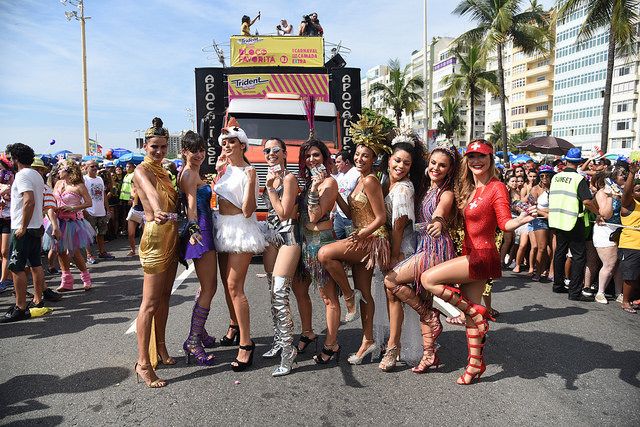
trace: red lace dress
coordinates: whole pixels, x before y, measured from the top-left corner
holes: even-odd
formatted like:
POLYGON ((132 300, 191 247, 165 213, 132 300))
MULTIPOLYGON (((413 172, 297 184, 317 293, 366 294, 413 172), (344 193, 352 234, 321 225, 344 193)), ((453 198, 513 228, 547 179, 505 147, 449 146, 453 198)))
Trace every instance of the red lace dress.
POLYGON ((495 278, 501 277, 501 264, 495 241, 496 227, 505 230, 506 222, 512 219, 510 207, 510 200, 508 191, 505 185, 496 178, 492 178, 485 187, 476 192, 473 199, 464 209, 465 225, 465 237, 463 243, 463 255, 468 255, 470 263, 470 278, 475 280, 495 278))

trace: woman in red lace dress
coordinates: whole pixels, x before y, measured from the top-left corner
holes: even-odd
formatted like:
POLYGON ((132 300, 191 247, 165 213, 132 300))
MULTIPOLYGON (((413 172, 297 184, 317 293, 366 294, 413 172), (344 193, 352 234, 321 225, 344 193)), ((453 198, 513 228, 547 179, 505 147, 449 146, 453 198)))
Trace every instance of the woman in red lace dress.
POLYGON ((528 208, 517 218, 511 218, 509 195, 505 185, 496 178, 492 144, 482 139, 471 142, 460 167, 459 187, 456 193, 457 204, 463 213, 465 221, 465 236, 463 244, 463 255, 440 264, 426 271, 421 278, 422 286, 431 293, 454 305, 465 313, 467 326, 468 364, 464 373, 458 380, 458 384, 467 385, 480 378, 485 369, 483 357, 483 349, 489 327, 486 318, 490 317, 485 307, 479 304, 487 280, 501 277, 500 257, 495 244, 495 231, 497 226, 504 231, 512 231, 533 219, 536 214, 535 207, 528 208), (445 285, 459 283, 460 289, 445 285))

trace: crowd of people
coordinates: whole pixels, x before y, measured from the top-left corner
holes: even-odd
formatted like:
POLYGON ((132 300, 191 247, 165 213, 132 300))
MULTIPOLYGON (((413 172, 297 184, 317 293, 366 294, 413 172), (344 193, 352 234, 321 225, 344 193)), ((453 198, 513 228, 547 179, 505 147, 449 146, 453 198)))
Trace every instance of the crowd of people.
POLYGON ((577 147, 552 165, 530 163, 507 170, 496 166, 492 144, 482 139, 472 141, 462 157, 456 148, 443 144, 427 152, 421 140, 411 131, 399 131, 392 140, 373 119, 362 118, 349 130, 356 150, 332 154, 324 143, 311 136, 300 148, 297 174, 287 170, 287 145, 276 136, 266 139, 263 150, 268 169, 264 188, 259 188, 256 170, 244 157, 250 141, 238 123, 231 118, 219 137, 220 150, 214 182, 206 182, 200 172, 207 146, 199 134, 187 131, 182 140, 183 167, 179 172, 165 161, 169 133, 157 117, 145 134, 145 158, 139 166, 127 165, 127 171, 101 171, 92 160, 81 166, 73 161, 63 161, 47 174, 27 145, 10 145, 0 167, 18 172, 10 178, 10 221, 2 224, 10 238, 2 246, 16 293, 16 302, 3 321, 27 319, 29 304, 40 304, 45 287, 40 259, 42 249, 49 250, 49 269, 57 259, 62 273, 58 293, 73 289, 72 259, 86 290, 93 286, 84 258, 93 259, 90 244, 97 242, 99 259, 111 259, 104 245, 105 238, 127 231, 135 254, 135 229, 142 224, 139 254, 143 272, 142 300, 137 320, 138 357, 134 370, 149 388, 166 386, 153 369, 150 353, 150 341, 161 365, 176 364, 165 343, 170 294, 179 262, 192 261, 200 284, 183 348, 187 359, 205 367, 215 363, 215 354, 205 351, 217 343, 205 328, 220 274, 230 323, 218 345, 239 347, 231 368, 239 372, 251 367, 256 347, 251 334, 250 307, 244 289, 250 263, 255 254, 261 254, 269 286, 274 338, 264 358, 280 358, 272 376, 289 375, 298 355, 315 349, 313 359, 319 364, 339 363, 341 350, 339 325, 361 319, 362 337, 358 350, 346 359, 352 366, 381 354, 380 370, 392 372, 399 360, 414 361, 413 373, 423 373, 440 365, 437 340, 442 331, 441 314, 449 323, 465 326, 469 363, 457 383, 465 386, 479 380, 485 369, 484 352, 491 320, 500 314, 491 306, 491 284, 507 268, 522 274, 528 271, 533 281, 553 281, 553 292, 568 293, 571 300, 607 302, 608 287, 627 313, 635 313, 640 300, 633 300, 640 277, 640 186, 637 163, 620 160, 610 166, 604 158, 583 159, 577 147), (322 345, 313 325, 311 290, 318 290, 324 304, 326 333, 322 345), (33 302, 26 303, 26 267, 30 267, 35 289, 33 302), (258 222, 255 211, 261 198, 268 210, 265 222, 258 222), (290 303, 291 293, 296 297, 300 327, 297 332, 290 303), (347 309, 343 316, 340 298, 347 309))
MULTIPOLYGON (((297 35, 308 37, 320 37, 324 35, 324 30, 319 21, 317 12, 313 12, 303 16, 299 26, 297 35)), ((243 15, 241 22, 240 34, 247 37, 252 36, 251 27, 257 21, 261 19, 261 12, 258 12, 255 18, 251 19, 251 17, 247 15, 243 15)), ((293 25, 283 18, 277 26, 276 24, 276 34, 279 36, 290 36, 295 35, 293 25)))

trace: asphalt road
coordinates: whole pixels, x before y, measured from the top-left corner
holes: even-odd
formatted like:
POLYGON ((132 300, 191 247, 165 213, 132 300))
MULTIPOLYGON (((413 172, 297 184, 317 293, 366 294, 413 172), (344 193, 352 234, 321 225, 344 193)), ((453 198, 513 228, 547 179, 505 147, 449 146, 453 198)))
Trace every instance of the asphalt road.
MULTIPOLYGON (((278 379, 269 376, 276 362, 255 357, 253 369, 242 373, 232 373, 229 364, 237 354, 234 347, 216 347, 217 364, 208 368, 185 364, 181 348, 189 328, 190 314, 197 285, 195 274, 190 274, 172 296, 167 338, 170 353, 178 358, 178 365, 159 368, 159 375, 170 382, 165 389, 151 390, 136 382, 133 366, 136 359, 135 334, 125 334, 137 314, 141 291, 142 275, 137 258, 127 258, 124 239, 109 244, 118 259, 91 266, 95 289, 87 293, 80 291, 67 294, 61 302, 50 304, 56 311, 45 317, 12 324, 0 324, 0 424, 5 425, 242 425, 363 425, 407 424, 412 425, 637 425, 640 396, 640 316, 623 313, 616 302, 605 305, 567 301, 566 296, 551 293, 550 284, 532 283, 509 273, 494 285, 494 306, 503 313, 490 331, 486 352, 487 370, 479 384, 466 387, 455 385, 456 378, 463 372, 467 355, 463 329, 447 325, 439 340, 442 347, 439 353, 446 365, 438 371, 416 376, 404 365, 391 374, 379 371, 375 362, 353 367, 346 362, 346 355, 356 350, 361 337, 357 321, 342 327, 338 338, 344 349, 340 365, 318 366, 306 353, 292 374, 278 379)), ((252 265, 246 287, 251 306, 252 331, 259 355, 265 351, 271 340, 269 295, 260 264, 252 265)), ((228 320, 221 291, 216 295, 206 329, 218 337, 225 333, 228 320)), ((322 331, 323 311, 318 294, 313 294, 315 330, 322 331)), ((5 311, 13 301, 9 291, 0 295, 0 310, 5 311)), ((49 282, 56 287, 60 278, 49 278, 49 282)))

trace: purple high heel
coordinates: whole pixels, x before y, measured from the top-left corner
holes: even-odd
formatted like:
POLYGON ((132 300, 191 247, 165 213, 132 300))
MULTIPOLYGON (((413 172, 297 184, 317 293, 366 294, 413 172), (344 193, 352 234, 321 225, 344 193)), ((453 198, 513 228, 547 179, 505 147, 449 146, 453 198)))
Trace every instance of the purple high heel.
POLYGON ((203 326, 203 329, 201 337, 201 342, 203 347, 206 348, 214 348, 216 343, 216 339, 214 336, 210 336, 207 332, 205 328, 203 326))
POLYGON ((186 363, 190 364, 190 357, 193 356, 196 360, 197 365, 206 366, 210 366, 214 364, 215 357, 206 353, 203 347, 204 335, 204 327, 210 310, 201 307, 196 303, 193 308, 190 331, 187 340, 183 343, 183 348, 186 358, 186 363))

